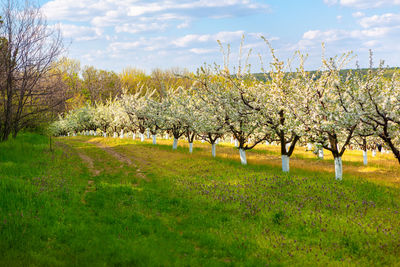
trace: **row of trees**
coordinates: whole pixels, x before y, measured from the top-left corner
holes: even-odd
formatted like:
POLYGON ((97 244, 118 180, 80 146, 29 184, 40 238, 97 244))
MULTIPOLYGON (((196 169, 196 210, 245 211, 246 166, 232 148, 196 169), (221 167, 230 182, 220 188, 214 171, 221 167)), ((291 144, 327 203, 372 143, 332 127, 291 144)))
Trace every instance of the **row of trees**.
MULTIPOLYGON (((215 157, 215 145, 218 139, 229 134, 236 140, 242 164, 247 164, 246 151, 251 149, 263 141, 279 143, 281 148, 282 171, 289 172, 289 160, 296 146, 300 143, 313 143, 331 152, 334 158, 336 179, 342 179, 342 156, 350 144, 359 145, 364 151, 373 147, 378 138, 387 144, 400 164, 400 120, 400 80, 394 75, 389 78, 385 77, 385 69, 382 63, 378 69, 372 69, 372 64, 366 75, 350 71, 344 77, 339 71, 351 60, 351 53, 327 59, 323 56, 320 71, 311 73, 304 70, 306 57, 296 52, 297 68, 293 70, 290 63, 281 61, 276 57, 274 50, 270 47, 272 58, 269 72, 264 72, 265 79, 258 79, 250 73, 250 65, 238 66, 234 74, 230 72, 227 65, 214 67, 204 66, 195 74, 185 78, 193 82, 190 87, 177 86, 164 87, 159 90, 149 89, 147 85, 142 85, 136 89, 134 94, 127 92, 105 103, 99 102, 94 105, 72 111, 53 124, 56 134, 65 135, 69 132, 92 131, 100 130, 104 133, 130 131, 144 136, 146 129, 153 135, 154 143, 156 134, 166 132, 174 137, 173 148, 176 150, 178 139, 184 136, 189 142, 191 152, 194 138, 198 137, 212 144, 212 152, 215 157)), ((229 62, 227 54, 225 62, 229 62)))

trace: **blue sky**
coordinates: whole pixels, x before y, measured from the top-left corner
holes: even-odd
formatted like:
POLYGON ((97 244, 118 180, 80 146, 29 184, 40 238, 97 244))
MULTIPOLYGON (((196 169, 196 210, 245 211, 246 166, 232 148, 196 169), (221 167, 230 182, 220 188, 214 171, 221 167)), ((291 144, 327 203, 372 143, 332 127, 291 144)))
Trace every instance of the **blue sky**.
POLYGON ((119 71, 128 66, 142 69, 148 72, 155 68, 186 68, 192 71, 204 63, 222 63, 222 55, 216 40, 231 45, 231 66, 236 65, 241 35, 245 35, 245 49, 252 49, 250 60, 253 72, 260 71, 259 54, 263 56, 263 62, 267 65, 270 59, 266 45, 261 39, 261 35, 269 40, 281 60, 289 59, 297 49, 310 55, 305 66, 309 69, 316 69, 320 66, 321 50, 321 43, 326 42, 326 55, 331 56, 352 50, 358 57, 347 67, 354 67, 356 60, 364 67, 368 65, 368 50, 373 49, 376 63, 382 58, 390 66, 400 66, 400 0, 193 0, 78 0, 41 0, 43 11, 47 17, 49 25, 59 25, 68 46, 68 57, 80 60, 82 65, 92 65, 98 68, 119 71))

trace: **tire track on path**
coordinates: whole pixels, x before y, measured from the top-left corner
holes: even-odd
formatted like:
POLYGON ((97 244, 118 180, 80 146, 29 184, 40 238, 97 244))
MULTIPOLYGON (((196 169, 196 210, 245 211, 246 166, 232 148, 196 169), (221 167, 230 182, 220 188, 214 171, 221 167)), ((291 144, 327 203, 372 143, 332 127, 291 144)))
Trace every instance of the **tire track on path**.
POLYGON ((123 163, 127 164, 129 166, 134 166, 132 167, 136 168, 136 175, 140 178, 146 180, 148 180, 144 173, 141 170, 138 165, 134 163, 131 159, 124 155, 116 151, 110 147, 104 144, 98 142, 94 142, 89 140, 87 141, 82 141, 84 142, 92 144, 106 152, 112 156, 120 162, 123 163))
POLYGON ((87 155, 78 151, 67 144, 62 142, 56 142, 57 145, 70 152, 75 152, 82 160, 82 161, 86 163, 89 170, 94 176, 98 176, 101 172, 101 171, 95 168, 93 159, 91 158, 87 155))

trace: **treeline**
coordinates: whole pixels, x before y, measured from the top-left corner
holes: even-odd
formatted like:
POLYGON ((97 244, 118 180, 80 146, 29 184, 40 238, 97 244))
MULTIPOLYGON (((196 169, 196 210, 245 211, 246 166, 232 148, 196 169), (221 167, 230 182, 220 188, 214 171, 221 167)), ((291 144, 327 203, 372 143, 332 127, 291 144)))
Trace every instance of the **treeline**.
POLYGON ((81 67, 79 60, 64 58, 57 63, 57 68, 62 75, 64 83, 69 89, 70 96, 64 108, 65 111, 81 107, 87 104, 104 103, 109 99, 121 96, 123 92, 134 94, 141 86, 147 90, 155 91, 159 96, 166 87, 168 88, 181 86, 188 89, 191 85, 191 81, 185 77, 194 76, 187 71, 176 68, 166 70, 156 69, 149 74, 144 71, 137 68, 128 67, 124 69, 119 73, 112 71, 99 69, 92 66, 87 66, 81 67))

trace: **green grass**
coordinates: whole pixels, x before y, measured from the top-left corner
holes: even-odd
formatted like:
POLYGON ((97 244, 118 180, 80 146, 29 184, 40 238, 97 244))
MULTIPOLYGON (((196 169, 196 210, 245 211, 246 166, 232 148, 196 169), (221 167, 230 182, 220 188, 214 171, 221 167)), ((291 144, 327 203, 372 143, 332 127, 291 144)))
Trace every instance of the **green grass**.
POLYGON ((0 266, 96 266, 103 265, 140 266, 311 266, 319 265, 374 266, 400 265, 400 195, 397 189, 347 175, 342 182, 336 182, 329 172, 292 169, 290 175, 283 175, 278 167, 259 164, 241 165, 237 160, 226 158, 211 158, 203 153, 203 148, 196 148, 191 156, 184 147, 173 152, 168 145, 151 145, 124 139, 78 137, 57 139, 64 144, 50 153, 47 138, 38 135, 26 134, 0 145, 0 266), (132 166, 122 163, 110 153, 87 141, 99 142, 133 161, 132 166), (81 159, 82 154, 93 161, 92 166, 81 159), (138 167, 146 179, 138 174, 138 167))

